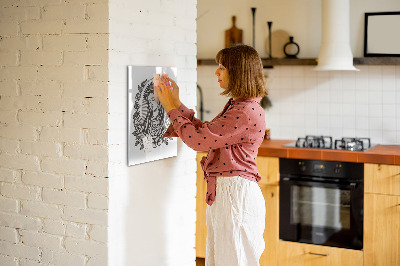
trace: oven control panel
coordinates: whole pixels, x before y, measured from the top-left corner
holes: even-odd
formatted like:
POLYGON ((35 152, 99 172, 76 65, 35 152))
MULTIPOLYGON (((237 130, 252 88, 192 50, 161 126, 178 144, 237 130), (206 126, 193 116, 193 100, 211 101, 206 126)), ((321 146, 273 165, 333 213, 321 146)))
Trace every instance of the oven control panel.
POLYGON ((359 163, 342 162, 334 161, 308 160, 280 158, 280 175, 296 175, 316 177, 342 178, 351 179, 363 179, 363 172, 364 165, 359 163))

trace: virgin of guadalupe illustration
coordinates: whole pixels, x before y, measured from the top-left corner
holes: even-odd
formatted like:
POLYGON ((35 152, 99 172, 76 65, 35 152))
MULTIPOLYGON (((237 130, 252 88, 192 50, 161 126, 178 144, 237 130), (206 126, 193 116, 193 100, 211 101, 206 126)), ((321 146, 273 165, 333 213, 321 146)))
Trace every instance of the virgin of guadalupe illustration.
POLYGON ((128 113, 128 164, 129 166, 175 156, 177 155, 177 140, 174 138, 164 138, 162 137, 170 124, 169 118, 162 107, 160 102, 156 100, 154 89, 154 84, 156 76, 155 73, 162 74, 166 74, 176 81, 176 68, 170 67, 136 66, 128 66, 128 113))

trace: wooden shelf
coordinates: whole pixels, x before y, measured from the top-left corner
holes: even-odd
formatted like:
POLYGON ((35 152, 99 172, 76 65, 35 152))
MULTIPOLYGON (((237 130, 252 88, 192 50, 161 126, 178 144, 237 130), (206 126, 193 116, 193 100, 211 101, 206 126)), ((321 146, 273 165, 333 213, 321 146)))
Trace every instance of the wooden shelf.
POLYGON ((400 65, 400 57, 363 57, 361 58, 354 58, 353 62, 354 62, 355 65, 400 65))
MULTIPOLYGON (((317 65, 316 59, 314 58, 305 58, 307 59, 301 58, 302 59, 298 58, 299 59, 293 58, 275 58, 271 59, 267 58, 262 58, 263 66, 269 68, 267 67, 272 67, 278 65, 317 65)), ((203 65, 217 65, 214 59, 198 59, 197 62, 198 66, 203 65)))
MULTIPOLYGON (((317 65, 317 58, 296 58, 298 59, 290 58, 275 58, 271 59, 267 58, 262 58, 264 68, 271 68, 274 66, 290 65, 294 66, 299 65, 317 65)), ((400 65, 400 57, 363 57, 361 58, 353 58, 354 65, 400 65)), ((206 65, 217 65, 214 59, 197 59, 197 66, 206 65)))

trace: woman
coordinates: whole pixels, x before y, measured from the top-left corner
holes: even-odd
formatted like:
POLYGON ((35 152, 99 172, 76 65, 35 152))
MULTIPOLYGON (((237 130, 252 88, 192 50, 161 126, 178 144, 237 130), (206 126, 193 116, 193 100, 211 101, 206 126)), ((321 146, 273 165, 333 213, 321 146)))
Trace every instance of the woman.
POLYGON ((266 93, 262 63, 258 53, 251 47, 244 45, 238 45, 219 51, 216 57, 216 61, 219 65, 215 73, 218 78, 219 85, 223 90, 222 95, 226 95, 231 97, 220 114, 215 117, 211 122, 203 122, 198 119, 194 118, 194 111, 181 104, 177 85, 171 79, 164 77, 156 91, 163 106, 171 121, 171 125, 164 136, 173 137, 179 136, 186 145, 197 151, 208 151, 207 157, 203 157, 201 163, 207 183, 207 190, 206 201, 208 205, 206 213, 207 231, 206 265, 228 266, 248 266, 259 265, 259 259, 265 247, 263 236, 265 221, 265 201, 257 183, 261 178, 258 172, 255 161, 259 147, 263 140, 265 132, 265 124, 264 111, 259 104, 261 99, 266 93), (168 84, 172 84, 172 91, 168 84))

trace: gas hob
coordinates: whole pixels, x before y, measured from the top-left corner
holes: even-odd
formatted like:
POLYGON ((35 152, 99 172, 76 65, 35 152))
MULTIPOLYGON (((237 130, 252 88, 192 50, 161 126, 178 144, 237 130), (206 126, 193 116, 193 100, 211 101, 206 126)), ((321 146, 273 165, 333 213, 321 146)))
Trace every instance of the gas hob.
POLYGON ((346 137, 340 138, 342 139, 337 139, 333 140, 332 136, 320 136, 308 135, 304 137, 299 137, 296 142, 290 143, 282 146, 289 147, 305 148, 328 149, 338 150, 359 151, 365 151, 371 148, 376 145, 371 145, 370 138, 346 137))

